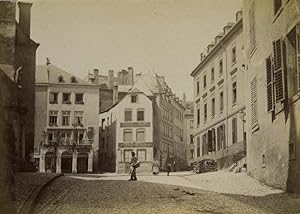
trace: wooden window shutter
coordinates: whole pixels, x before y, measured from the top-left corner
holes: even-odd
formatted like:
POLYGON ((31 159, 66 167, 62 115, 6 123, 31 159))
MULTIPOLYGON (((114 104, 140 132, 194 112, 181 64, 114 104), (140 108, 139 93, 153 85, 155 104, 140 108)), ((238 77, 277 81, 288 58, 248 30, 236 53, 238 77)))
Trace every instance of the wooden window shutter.
POLYGON ((284 78, 283 71, 284 73, 283 62, 283 41, 280 39, 277 40, 273 42, 273 49, 274 69, 274 83, 275 97, 275 101, 278 102, 283 101, 285 97, 284 82, 284 78))
POLYGON ((251 82, 251 127, 252 129, 256 127, 258 125, 258 121, 257 106, 257 81, 256 76, 251 82))
POLYGON ((267 111, 269 112, 274 110, 274 100, 273 77, 273 69, 271 56, 266 59, 266 70, 267 88, 267 111))
POLYGON ((216 138, 215 140, 216 137, 215 130, 213 127, 212 132, 212 151, 216 151, 216 138))
POLYGON ((300 90, 300 24, 297 24, 296 27, 296 40, 297 56, 297 78, 298 90, 300 90))
POLYGON ((210 130, 208 130, 208 152, 212 152, 212 131, 210 130))
POLYGON ((202 135, 202 156, 204 156, 205 152, 205 135, 202 135))
POLYGON ((226 147, 226 135, 225 128, 225 124, 223 124, 222 127, 222 132, 223 146, 224 150, 226 147))

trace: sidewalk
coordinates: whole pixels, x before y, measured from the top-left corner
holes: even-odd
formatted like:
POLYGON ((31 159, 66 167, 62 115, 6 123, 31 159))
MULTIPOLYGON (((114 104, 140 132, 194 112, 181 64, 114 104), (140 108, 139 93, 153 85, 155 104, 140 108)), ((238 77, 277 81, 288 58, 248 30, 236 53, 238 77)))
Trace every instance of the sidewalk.
MULTIPOLYGON (((180 186, 193 188, 211 191, 221 193, 244 195, 255 196, 264 196, 272 194, 283 193, 283 191, 264 185, 259 182, 245 173, 236 173, 225 171, 219 171, 215 172, 210 172, 206 173, 196 174, 192 172, 174 172, 170 173, 170 176, 166 176, 166 172, 161 172, 158 176, 154 176, 150 174, 137 174, 138 178, 138 181, 145 182, 157 183, 180 186)), ((87 180, 128 180, 129 176, 124 174, 107 173, 107 174, 92 175, 88 176, 74 175, 70 175, 70 177, 82 179, 87 180)))
POLYGON ((17 173, 15 179, 16 182, 15 185, 16 203, 15 203, 17 211, 19 213, 27 201, 31 198, 33 193, 40 188, 56 177, 61 174, 51 173, 17 173))

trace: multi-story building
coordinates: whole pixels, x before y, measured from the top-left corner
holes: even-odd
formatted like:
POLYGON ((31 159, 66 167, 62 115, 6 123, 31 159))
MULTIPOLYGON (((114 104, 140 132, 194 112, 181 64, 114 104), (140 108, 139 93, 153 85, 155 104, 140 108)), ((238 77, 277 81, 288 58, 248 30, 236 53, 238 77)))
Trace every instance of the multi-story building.
POLYGON ((300 192, 300 104, 299 100, 300 86, 300 14, 299 10, 300 6, 300 1, 296 0, 270 0, 266 1, 250 0, 252 1, 244 0, 243 5, 244 14, 247 14, 244 19, 245 45, 247 83, 244 85, 248 89, 246 102, 247 110, 247 119, 250 123, 248 129, 247 159, 248 173, 252 176, 272 186, 277 187, 293 192, 300 192))
POLYGON ((222 168, 240 160, 246 155, 246 144, 245 97, 245 77, 243 53, 243 30, 242 11, 236 12, 236 23, 229 23, 223 28, 223 32, 217 35, 212 43, 207 46, 207 55, 201 54, 201 61, 191 74, 194 80, 194 107, 195 111, 194 118, 194 142, 196 145, 196 160, 201 160, 207 158, 215 159, 218 163, 218 167, 222 168))
MULTIPOLYGON (((156 133, 154 137, 154 157, 158 159, 161 169, 164 169, 167 161, 172 162, 172 167, 175 171, 178 167, 182 166, 177 164, 183 161, 180 159, 183 158, 185 163, 186 158, 183 154, 184 150, 180 150, 180 148, 184 148, 186 143, 183 137, 183 119, 184 109, 181 101, 177 98, 175 98, 175 94, 171 91, 171 88, 167 84, 163 76, 159 76, 156 74, 147 73, 145 74, 137 74, 136 80, 134 86, 137 88, 153 100, 154 105, 153 110, 155 115, 154 120, 154 132, 156 133), (176 146, 174 139, 174 125, 175 115, 176 117, 176 127, 181 133, 176 133, 176 146)), ((183 167, 185 166, 183 163, 183 167)))
POLYGON ((18 90, 15 91, 15 95, 17 100, 17 105, 10 107, 19 112, 19 115, 14 124, 16 132, 15 151, 16 156, 15 157, 18 161, 18 170, 24 169, 21 163, 25 160, 28 161, 30 158, 30 154, 33 153, 34 129, 34 116, 35 90, 34 86, 35 74, 36 50, 40 44, 35 43, 30 37, 30 29, 31 3, 18 2, 19 10, 19 22, 16 22, 16 13, 17 13, 15 1, 1 1, 0 14, 0 67, 9 78, 18 86, 18 90))
POLYGON ((99 91, 98 87, 83 80, 51 64, 48 58, 46 65, 37 66, 36 79, 36 93, 35 97, 36 101, 35 109, 36 113, 35 118, 35 158, 39 158, 39 168, 40 172, 50 171, 57 172, 92 172, 97 170, 99 125, 98 121, 99 103, 99 91))
POLYGON ((194 167, 193 166, 195 155, 195 146, 193 138, 194 126, 194 112, 193 108, 194 106, 193 102, 184 102, 185 107, 184 118, 184 136, 186 144, 186 159, 188 168, 194 167))
POLYGON ((120 101, 105 111, 101 112, 99 116, 100 130, 100 146, 101 150, 100 169, 106 171, 110 171, 120 173, 127 173, 129 170, 129 163, 131 159, 131 152, 135 152, 137 157, 141 164, 138 172, 149 172, 152 170, 153 152, 153 139, 155 134, 153 130, 153 105, 151 100, 143 93, 137 89, 133 88, 128 94, 123 97, 120 101))

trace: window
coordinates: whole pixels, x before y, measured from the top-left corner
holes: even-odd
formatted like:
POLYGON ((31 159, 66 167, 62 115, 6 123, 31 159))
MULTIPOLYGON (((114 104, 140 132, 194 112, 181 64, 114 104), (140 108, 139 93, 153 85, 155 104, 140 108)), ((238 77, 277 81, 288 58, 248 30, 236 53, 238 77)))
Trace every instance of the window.
POLYGON ((257 107, 257 81, 256 76, 251 82, 251 128, 253 129, 257 127, 258 126, 258 122, 257 107))
POLYGON ((81 111, 75 111, 74 114, 74 124, 77 125, 83 125, 83 112, 81 111))
POLYGON ((204 122, 208 121, 207 120, 207 103, 205 103, 204 106, 204 122))
POLYGON ((274 14, 276 14, 281 7, 282 5, 282 0, 273 0, 274 4, 274 14))
POLYGON ((134 150, 124 150, 124 161, 126 162, 130 162, 131 160, 131 152, 134 150))
POLYGON ((233 144, 237 143, 237 118, 233 118, 232 121, 232 142, 233 144))
POLYGON ((48 132, 48 136, 47 139, 48 137, 48 142, 52 142, 54 139, 54 133, 52 132, 48 132))
POLYGON ((132 121, 132 110, 125 110, 125 121, 132 121))
POLYGON ((233 47, 232 50, 232 55, 231 53, 232 59, 232 63, 233 65, 236 61, 236 47, 233 47))
POLYGON ((62 126, 69 126, 70 124, 70 113, 72 112, 68 111, 62 111, 62 126))
POLYGON ((137 129, 136 132, 136 141, 140 142, 144 142, 145 140, 145 130, 143 129, 137 129))
POLYGON ((62 98, 62 103, 65 104, 71 104, 71 99, 70 101, 71 94, 69 93, 63 93, 62 98))
POLYGON ((200 124, 200 109, 197 109, 197 126, 201 125, 200 124))
POLYGON ((71 79, 71 83, 77 83, 77 80, 75 76, 72 76, 71 79))
POLYGON ((146 150, 137 150, 137 157, 138 161, 146 161, 146 150))
POLYGON ((65 82, 63 76, 61 74, 58 78, 58 81, 61 83, 65 82))
POLYGON ((190 151, 190 159, 193 159, 194 157, 194 150, 192 148, 190 151))
POLYGON ((252 51, 252 50, 256 44, 256 40, 255 23, 255 7, 254 0, 250 8, 249 13, 249 23, 250 27, 249 25, 250 33, 250 51, 252 51))
POLYGON ((105 119, 102 119, 101 122, 101 126, 103 130, 104 127, 105 119))
POLYGON ((57 123, 58 111, 50 111, 49 114, 49 126, 57 126, 57 123))
POLYGON ((79 94, 75 94, 75 104, 84 104, 83 99, 83 94, 81 93, 79 94))
POLYGON ((207 142, 207 134, 203 134, 202 137, 202 156, 206 155, 208 153, 207 142))
POLYGON ((223 63, 222 58, 219 62, 219 74, 222 74, 223 72, 223 63))
POLYGON ((133 134, 131 129, 125 129, 124 128, 123 137, 124 142, 129 142, 133 141, 133 134))
POLYGON ((273 42, 273 49, 274 69, 274 82, 275 100, 276 102, 280 102, 284 100, 285 96, 284 84, 283 65, 283 43, 281 39, 279 39, 273 42))
POLYGON ((215 78, 214 67, 212 67, 211 70, 211 82, 213 82, 215 78))
POLYGON ((79 130, 78 133, 78 139, 80 143, 82 143, 84 139, 84 131, 83 130, 79 130))
POLYGON ((237 101, 237 86, 236 82, 233 82, 232 87, 232 104, 235 105, 237 101))
POLYGON ((224 99, 223 92, 224 91, 220 92, 220 113, 224 112, 223 111, 224 105, 224 99))
POLYGON ((191 133, 190 138, 190 144, 191 144, 195 143, 193 141, 193 135, 191 133))
POLYGON ((200 87, 199 82, 198 80, 196 84, 197 89, 197 93, 198 95, 200 91, 200 87))
POLYGON ((194 120, 190 120, 190 128, 194 128, 193 127, 194 120))
POLYGON ((137 121, 144 121, 144 110, 138 110, 137 113, 137 121))
POLYGON ((212 98, 212 119, 215 115, 215 98, 212 98))
POLYGON ((137 95, 132 95, 131 98, 131 103, 136 103, 137 101, 137 95))
POLYGON ((198 135, 197 140, 197 157, 200 157, 200 138, 198 135))
POLYGON ((206 79, 206 75, 204 75, 203 78, 203 88, 206 88, 207 84, 206 79))
POLYGON ((57 104, 58 102, 58 93, 54 92, 50 92, 49 99, 49 103, 52 104, 57 104))

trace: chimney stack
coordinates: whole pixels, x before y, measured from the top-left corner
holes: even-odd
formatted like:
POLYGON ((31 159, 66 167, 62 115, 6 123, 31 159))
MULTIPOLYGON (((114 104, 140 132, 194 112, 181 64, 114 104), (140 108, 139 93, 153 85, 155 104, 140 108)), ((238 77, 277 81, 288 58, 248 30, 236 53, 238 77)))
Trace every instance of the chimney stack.
POLYGON ((236 14, 236 22, 238 22, 241 18, 242 20, 243 15, 242 11, 238 11, 236 14))
POLYGON ((51 63, 50 58, 46 58, 46 65, 50 65, 51 63))
POLYGON ((128 67, 128 85, 133 85, 134 81, 134 74, 133 67, 128 67))
POLYGON ((113 85, 113 106, 118 100, 118 86, 117 85, 113 85))
POLYGON ((114 83, 114 70, 109 70, 108 73, 108 87, 109 89, 113 89, 114 83))
POLYGON ((19 10, 19 23, 20 27, 25 34, 30 37, 30 29, 31 13, 31 9, 32 3, 22 2, 18 2, 19 10))
POLYGON ((92 82, 97 85, 99 85, 99 69, 95 68, 93 70, 94 81, 92 82))

